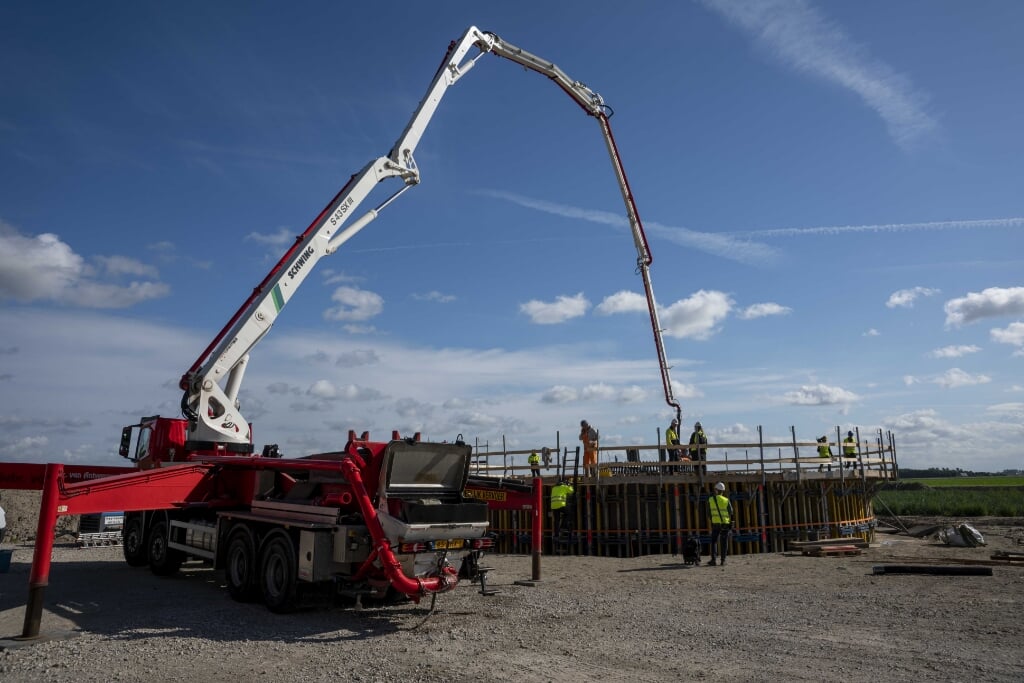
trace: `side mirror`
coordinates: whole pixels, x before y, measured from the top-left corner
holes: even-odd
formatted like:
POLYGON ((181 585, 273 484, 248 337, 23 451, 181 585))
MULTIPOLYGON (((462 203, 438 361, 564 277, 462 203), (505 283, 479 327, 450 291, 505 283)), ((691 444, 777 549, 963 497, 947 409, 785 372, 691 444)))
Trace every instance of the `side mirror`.
POLYGON ((124 427, 122 430, 119 449, 119 455, 128 459, 130 452, 131 441, 132 435, 132 427, 124 427))

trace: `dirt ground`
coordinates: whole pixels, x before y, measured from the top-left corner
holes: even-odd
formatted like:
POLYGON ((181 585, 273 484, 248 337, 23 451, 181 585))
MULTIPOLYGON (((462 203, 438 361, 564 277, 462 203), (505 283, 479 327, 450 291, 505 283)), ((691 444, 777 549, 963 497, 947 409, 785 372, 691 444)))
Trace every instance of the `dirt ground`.
POLYGON ((176 577, 164 578, 124 565, 117 547, 81 549, 65 543, 56 547, 44 602, 41 638, 26 642, 15 639, 23 631, 32 545, 15 543, 11 570, 0 576, 0 681, 236 681, 248 678, 313 681, 611 681, 780 681, 1024 681, 1023 567, 992 563, 989 556, 998 550, 1024 552, 1024 519, 970 520, 985 535, 986 547, 958 548, 900 533, 881 533, 861 556, 809 557, 793 552, 730 557, 725 567, 689 566, 671 555, 632 558, 544 557, 539 581, 533 586, 516 583, 532 577, 531 557, 494 555, 485 558, 494 595, 481 595, 478 585, 466 583, 439 597, 432 613, 429 601, 370 609, 326 605, 289 615, 273 615, 260 605, 233 602, 223 587, 223 577, 200 564, 187 564, 176 577), (874 574, 875 565, 904 564, 992 567, 992 576, 874 574))

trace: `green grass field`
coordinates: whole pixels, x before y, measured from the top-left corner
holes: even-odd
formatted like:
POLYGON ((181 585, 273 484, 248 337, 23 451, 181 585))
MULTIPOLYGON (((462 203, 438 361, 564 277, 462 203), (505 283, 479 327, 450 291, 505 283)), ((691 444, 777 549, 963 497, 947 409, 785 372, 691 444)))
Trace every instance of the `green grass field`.
POLYGON ((919 483, 931 487, 974 487, 978 486, 995 487, 1007 486, 1012 487, 1024 487, 1024 476, 994 476, 958 477, 932 478, 918 478, 900 479, 899 483, 919 483))
POLYGON ((874 509, 876 514, 884 515, 890 512, 896 515, 947 516, 975 517, 980 516, 1013 517, 1024 517, 1024 477, 993 476, 989 477, 955 477, 947 478, 900 480, 899 484, 916 483, 923 484, 926 488, 907 490, 882 490, 876 495, 874 509))

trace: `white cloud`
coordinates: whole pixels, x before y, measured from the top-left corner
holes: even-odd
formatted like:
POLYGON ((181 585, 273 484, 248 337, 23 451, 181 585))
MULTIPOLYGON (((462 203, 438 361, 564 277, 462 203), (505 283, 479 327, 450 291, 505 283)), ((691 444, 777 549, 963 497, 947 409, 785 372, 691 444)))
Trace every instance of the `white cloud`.
POLYGON ((738 315, 742 319, 753 319, 770 316, 781 315, 787 315, 792 312, 792 309, 776 303, 767 302, 752 305, 742 310, 738 315))
POLYGON ((825 405, 848 404, 861 399, 858 395, 842 388, 829 386, 822 384, 815 385, 804 385, 798 390, 785 393, 783 397, 786 402, 795 405, 825 405))
POLYGON ((635 292, 627 291, 621 291, 607 297, 595 308, 595 312, 601 315, 610 315, 619 313, 648 312, 648 306, 646 297, 635 292))
POLYGON ((540 400, 544 403, 566 403, 576 401, 578 397, 578 393, 574 388, 562 385, 558 385, 551 388, 543 393, 540 400))
POLYGON ((920 383, 920 380, 915 377, 911 375, 906 375, 902 378, 905 386, 912 386, 916 384, 920 383))
POLYGON ((339 399, 347 401, 362 401, 379 400, 387 397, 380 391, 372 388, 364 387, 354 384, 346 384, 339 388, 336 394, 339 399))
POLYGON ((818 9, 803 0, 703 0, 705 4, 751 35, 757 43, 785 65, 853 92, 884 121, 891 137, 902 147, 912 147, 936 131, 939 126, 924 107, 925 97, 914 89, 910 81, 885 64, 869 56, 865 48, 854 42, 838 24, 827 19, 818 9))
POLYGON ((1001 288, 995 287, 986 289, 981 292, 972 292, 963 297, 952 299, 945 304, 946 326, 959 326, 987 318, 993 317, 1024 314, 1024 287, 1001 288))
POLYGON ((533 300, 520 305, 520 311, 528 315, 534 324, 557 324, 573 318, 583 316, 592 304, 580 293, 572 297, 561 295, 553 302, 549 303, 533 300))
POLYGON ((991 377, 981 374, 973 375, 958 368, 952 368, 941 376, 931 380, 936 384, 944 388, 955 388, 990 383, 991 377))
MULTIPOLYGON (((0 222, 0 299, 8 299, 26 303, 45 301, 88 308, 125 308, 141 302, 166 296, 171 289, 161 282, 132 282, 125 286, 96 280, 97 269, 89 265, 55 234, 45 233, 32 237, 23 235, 7 224, 0 222)), ((130 258, 115 256, 97 256, 96 261, 102 271, 110 278, 125 275, 156 276, 156 270, 130 258)))
POLYGON ((620 390, 617 398, 617 402, 625 404, 636 403, 643 401, 647 396, 647 391, 643 388, 636 385, 631 385, 620 390))
POLYGON ((397 414, 403 418, 424 419, 430 418, 434 412, 434 407, 428 403, 410 398, 403 398, 395 402, 394 408, 397 414))
POLYGON ((979 352, 981 348, 975 345, 952 345, 936 349, 928 353, 928 356, 934 358, 958 358, 970 354, 979 352))
POLYGON ((891 294, 885 305, 890 308, 903 307, 908 308, 913 307, 915 300, 921 296, 931 296, 940 293, 941 290, 919 286, 908 289, 899 290, 891 294))
POLYGON ((666 336, 677 338, 692 338, 700 340, 707 340, 719 331, 716 326, 727 317, 734 303, 728 295, 722 292, 701 290, 686 299, 680 300, 665 308, 660 318, 666 336))
POLYGON ((273 247, 285 247, 295 242, 296 236, 293 230, 285 227, 282 227, 272 233, 264 233, 252 232, 245 236, 243 240, 252 241, 262 245, 273 247))
POLYGON ((351 335, 363 335, 376 334, 378 330, 374 325, 368 325, 346 324, 342 328, 351 335))
POLYGON ((421 301, 431 301, 441 303, 450 303, 456 300, 455 295, 447 295, 435 290, 424 293, 415 293, 412 295, 414 299, 421 301))
POLYGON ((875 328, 870 328, 862 334, 862 336, 871 337, 875 337, 880 336, 881 333, 875 328))
POLYGON ((339 367, 355 367, 375 364, 380 362, 380 358, 374 349, 354 349, 354 350, 341 353, 334 364, 339 367))
POLYGON ((43 435, 39 436, 29 436, 21 438, 14 442, 0 447, 0 453, 7 453, 16 456, 42 449, 49 445, 49 440, 47 436, 43 435))
POLYGON ((671 386, 674 397, 678 399, 686 399, 699 398, 703 396, 703 394, 696 386, 679 382, 675 380, 671 380, 671 386))
POLYGON ((580 393, 581 400, 610 400, 615 396, 616 392, 614 388, 604 383, 598 383, 585 386, 580 393))
POLYGON ((296 395, 302 392, 300 389, 285 382, 274 382, 266 386, 267 393, 278 395, 296 395))
POLYGON ((135 259, 121 256, 97 256, 96 260, 110 276, 114 276, 131 275, 153 279, 159 278, 157 268, 143 263, 135 259))
POLYGON ((326 380, 319 380, 312 385, 307 389, 307 394, 314 397, 322 399, 333 399, 337 397, 337 389, 332 383, 326 380))
POLYGON ((1004 414, 1020 421, 1024 421, 1024 403, 1020 402, 1011 402, 992 405, 986 408, 987 411, 1000 414, 1004 414))
POLYGON ((324 312, 324 318, 328 320, 341 321, 363 321, 382 313, 384 300, 381 296, 373 292, 353 287, 344 286, 335 290, 331 298, 340 305, 329 309, 324 312))
POLYGON ((993 341, 1000 343, 1013 345, 1019 347, 1024 348, 1024 322, 1015 322, 1003 329, 996 328, 990 329, 990 335, 993 341))

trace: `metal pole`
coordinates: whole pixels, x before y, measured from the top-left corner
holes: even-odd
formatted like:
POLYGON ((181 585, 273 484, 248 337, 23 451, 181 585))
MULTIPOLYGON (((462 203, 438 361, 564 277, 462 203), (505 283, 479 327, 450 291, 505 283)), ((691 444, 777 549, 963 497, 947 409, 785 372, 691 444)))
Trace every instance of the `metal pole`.
POLYGON ((532 531, 533 542, 532 545, 532 580, 537 581, 541 579, 542 528, 543 493, 543 486, 541 477, 535 477, 533 481, 534 491, 534 503, 532 531))
POLYGON ((58 483, 63 476, 63 464, 47 464, 45 469, 43 491, 29 582, 29 591, 21 639, 33 639, 39 636, 45 589, 48 585, 53 544, 56 527, 58 492, 58 483))

